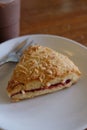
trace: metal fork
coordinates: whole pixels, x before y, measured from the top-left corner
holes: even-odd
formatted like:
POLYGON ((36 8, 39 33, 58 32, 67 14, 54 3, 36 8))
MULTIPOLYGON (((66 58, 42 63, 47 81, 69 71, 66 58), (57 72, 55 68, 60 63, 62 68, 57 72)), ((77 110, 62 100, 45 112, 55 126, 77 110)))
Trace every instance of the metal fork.
POLYGON ((0 62, 0 66, 6 63, 11 62, 18 62, 24 50, 29 46, 33 45, 33 40, 29 42, 29 39, 27 39, 25 40, 16 47, 13 49, 15 50, 13 50, 9 53, 8 54, 8 55, 1 59, 0 62))

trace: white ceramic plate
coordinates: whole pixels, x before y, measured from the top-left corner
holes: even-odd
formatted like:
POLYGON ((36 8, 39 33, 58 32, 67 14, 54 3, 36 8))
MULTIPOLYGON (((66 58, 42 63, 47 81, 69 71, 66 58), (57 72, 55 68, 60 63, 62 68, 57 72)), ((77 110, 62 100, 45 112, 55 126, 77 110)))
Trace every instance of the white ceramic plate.
POLYGON ((46 95, 27 100, 21 102, 15 103, 11 103, 10 100, 7 95, 6 90, 7 83, 11 75, 12 71, 15 66, 15 64, 14 63, 10 63, 2 66, 1 68, 0 66, 0 126, 6 130, 81 130, 87 127, 87 48, 74 41, 64 38, 56 36, 50 35, 32 35, 28 36, 25 36, 10 40, 0 45, 0 58, 7 54, 8 52, 12 50, 12 48, 22 41, 28 37, 36 43, 38 43, 44 46, 47 46, 70 57, 70 59, 74 61, 77 66, 78 64, 78 66, 82 73, 81 79, 78 82, 78 83, 67 89, 61 91, 46 95))

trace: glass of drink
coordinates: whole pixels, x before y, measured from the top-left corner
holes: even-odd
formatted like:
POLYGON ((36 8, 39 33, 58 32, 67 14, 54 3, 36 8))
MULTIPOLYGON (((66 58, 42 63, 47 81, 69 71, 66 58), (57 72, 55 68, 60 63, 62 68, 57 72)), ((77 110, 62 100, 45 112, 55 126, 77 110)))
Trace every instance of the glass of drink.
POLYGON ((19 35, 20 25, 20 0, 0 0, 0 43, 7 40, 18 36, 19 35))

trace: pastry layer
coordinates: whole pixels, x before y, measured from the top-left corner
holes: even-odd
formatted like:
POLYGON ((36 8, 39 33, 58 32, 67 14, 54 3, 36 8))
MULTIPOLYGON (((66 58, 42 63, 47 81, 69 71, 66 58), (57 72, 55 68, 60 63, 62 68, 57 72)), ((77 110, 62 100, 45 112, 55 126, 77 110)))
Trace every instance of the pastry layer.
POLYGON ((50 93, 63 89, 71 86, 72 84, 71 80, 67 80, 67 83, 63 84, 65 83, 60 83, 52 85, 48 87, 39 88, 30 90, 23 90, 17 93, 14 93, 11 97, 13 101, 18 101, 24 99, 31 98, 35 97, 39 95, 39 96, 42 95, 49 93, 50 93))
POLYGON ((49 93, 67 87, 68 84, 69 86, 76 82, 79 78, 81 74, 81 73, 78 68, 68 57, 61 54, 47 47, 39 46, 35 45, 37 46, 32 46, 25 50, 23 55, 20 60, 13 72, 12 76, 9 82, 8 83, 7 90, 9 97, 13 98, 18 100, 32 97, 43 94, 49 93), (57 87, 53 87, 50 89, 49 89, 50 87, 55 85, 55 83, 57 87), (68 78, 70 81, 71 82, 66 84, 66 80, 68 83, 68 78), (27 94, 22 94, 25 93, 27 94), (12 96, 13 95, 15 96, 12 96))

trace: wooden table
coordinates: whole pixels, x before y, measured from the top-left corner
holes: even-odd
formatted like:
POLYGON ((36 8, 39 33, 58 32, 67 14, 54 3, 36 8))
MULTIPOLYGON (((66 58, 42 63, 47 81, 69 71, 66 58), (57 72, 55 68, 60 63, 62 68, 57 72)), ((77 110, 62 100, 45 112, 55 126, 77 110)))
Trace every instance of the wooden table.
POLYGON ((82 44, 86 46, 87 46, 87 0, 21 0, 21 34, 19 35, 34 34, 52 34, 61 36, 69 38, 81 43, 82 44))

